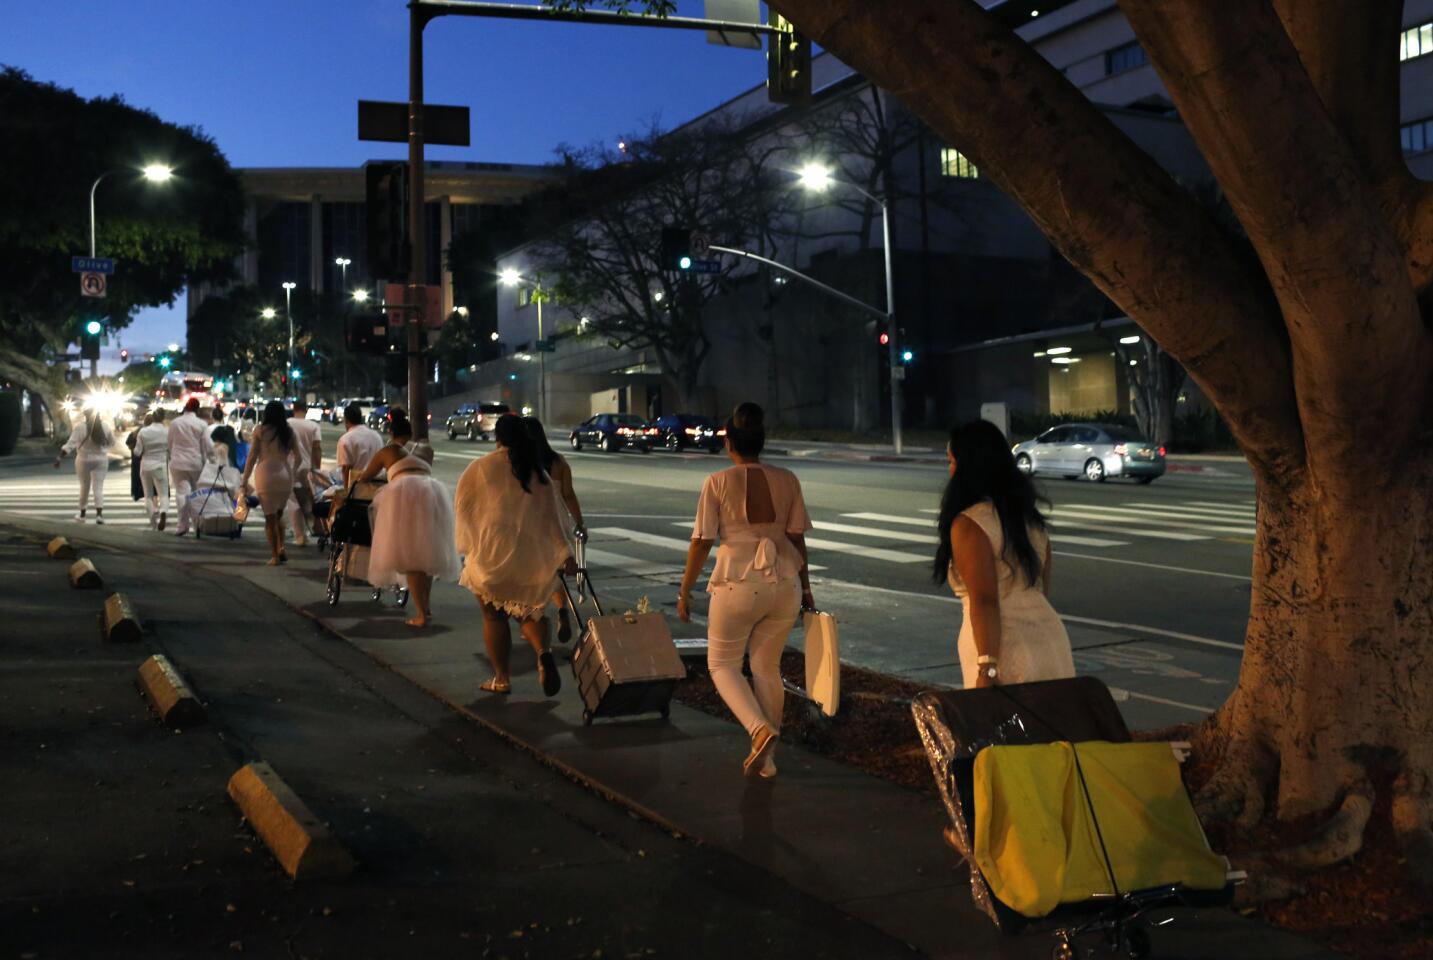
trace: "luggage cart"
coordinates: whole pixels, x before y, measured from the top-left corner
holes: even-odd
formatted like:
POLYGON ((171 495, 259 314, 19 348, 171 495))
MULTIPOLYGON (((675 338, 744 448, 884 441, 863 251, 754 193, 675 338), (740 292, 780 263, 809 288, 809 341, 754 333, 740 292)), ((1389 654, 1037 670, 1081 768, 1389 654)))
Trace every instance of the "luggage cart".
MULTIPOLYGON (((334 497, 329 513, 328 526, 329 566, 326 584, 326 598, 329 605, 334 607, 339 601, 345 580, 367 582, 367 552, 372 544, 372 532, 369 515, 369 508, 377 491, 383 486, 377 481, 356 484, 348 490, 342 498, 334 497)), ((406 588, 394 584, 392 588, 394 603, 401 608, 406 605, 409 593, 406 588)), ((382 600, 383 587, 370 584, 373 602, 382 600)))
POLYGON ((670 716, 670 701, 676 685, 687 677, 687 671, 659 614, 606 616, 589 577, 585 555, 586 531, 580 529, 575 532, 578 595, 575 599, 565 577, 559 577, 572 615, 577 616, 578 602, 590 600, 597 615, 584 622, 573 648, 572 669, 584 707, 582 715, 584 725, 590 725, 595 718, 657 713, 665 720, 670 716), (638 626, 641 617, 657 618, 638 626))
POLYGON ((1052 960, 1073 960, 1080 955, 1075 940, 1086 935, 1101 935, 1111 954, 1137 959, 1148 955, 1152 944, 1142 915, 1156 908, 1227 906, 1233 899, 1235 883, 1243 879, 1242 872, 1228 871, 1222 890, 1195 890, 1175 882, 1139 890, 1120 890, 1104 846, 1104 835, 1093 805, 1079 760, 1078 745, 1086 741, 1131 742, 1130 734, 1106 686, 1095 677, 1076 678, 964 690, 922 692, 913 700, 912 711, 950 821, 944 839, 968 863, 973 899, 1003 933, 1014 934, 1029 929, 1053 935, 1052 960), (994 745, 1048 744, 1070 742, 1079 779, 1115 894, 1074 903, 1062 903, 1045 917, 1033 918, 1021 914, 996 897, 974 858, 975 836, 974 766, 977 753, 994 745))
MULTIPOLYGON (((231 540, 236 540, 242 535, 243 523, 234 516, 238 493, 237 487, 226 481, 224 476, 225 466, 217 464, 214 478, 209 484, 196 512, 194 523, 194 534, 197 540, 206 535, 227 537, 231 540), (222 512, 210 509, 211 499, 216 491, 223 491, 222 503, 225 508, 222 512)), ((197 495, 197 490, 190 494, 191 499, 197 495)))

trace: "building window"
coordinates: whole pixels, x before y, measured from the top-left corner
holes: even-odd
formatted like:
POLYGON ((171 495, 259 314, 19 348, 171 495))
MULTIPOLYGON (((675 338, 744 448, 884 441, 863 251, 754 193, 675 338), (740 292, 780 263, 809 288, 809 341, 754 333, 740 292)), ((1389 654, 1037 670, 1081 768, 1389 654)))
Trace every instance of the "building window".
POLYGON ((1418 154, 1433 149, 1433 117, 1400 126, 1400 140, 1402 151, 1406 154, 1418 154))
POLYGON ((957 150, 949 147, 940 149, 941 176, 970 179, 978 178, 978 171, 975 164, 957 150))
POLYGON ((1107 76, 1121 73, 1148 64, 1147 54, 1137 40, 1125 44, 1107 51, 1105 55, 1105 67, 1107 76))
POLYGON ((1433 21, 1408 28, 1402 31, 1400 37, 1400 62, 1417 57, 1433 53, 1433 21))
POLYGON ((529 306, 532 302, 533 292, 531 288, 525 285, 518 285, 516 292, 516 297, 517 307, 521 308, 529 306))

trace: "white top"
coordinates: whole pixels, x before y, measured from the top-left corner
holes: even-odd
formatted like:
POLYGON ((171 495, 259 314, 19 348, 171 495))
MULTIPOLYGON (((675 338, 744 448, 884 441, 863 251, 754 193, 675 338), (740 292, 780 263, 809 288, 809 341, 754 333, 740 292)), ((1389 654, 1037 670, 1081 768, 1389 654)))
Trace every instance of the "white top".
POLYGON ((107 460, 110 448, 114 442, 115 436, 109 425, 102 420, 100 422, 102 437, 97 440, 90 438, 90 426, 84 418, 77 417, 70 436, 62 448, 64 454, 74 453, 78 461, 94 462, 107 460))
POLYGON ((162 424, 151 424, 144 427, 139 431, 133 453, 140 458, 141 471, 150 471, 165 467, 168 453, 168 429, 162 424))
POLYGON ((290 417, 288 423, 294 434, 301 453, 301 472, 305 474, 308 470, 317 468, 320 464, 310 464, 311 454, 314 443, 321 441, 321 425, 317 422, 295 417, 290 417))
POLYGON ((378 432, 364 425, 356 425, 347 430, 339 440, 337 447, 337 461, 340 468, 346 467, 353 471, 360 471, 365 468, 369 460, 385 445, 385 441, 378 432))
POLYGON ((740 582, 757 575, 772 583, 798 577, 802 562, 800 554, 788 535, 804 535, 812 526, 805 507, 799 480, 792 471, 763 464, 740 464, 708 476, 703 484, 691 539, 720 541, 716 561, 708 590, 728 582, 740 582), (747 477, 751 470, 761 470, 765 475, 776 519, 770 523, 751 523, 746 517, 747 477))
POLYGON ((209 437, 209 424, 202 421, 192 412, 187 412, 170 422, 167 429, 168 437, 170 468, 176 470, 201 470, 210 457, 212 446, 209 437))

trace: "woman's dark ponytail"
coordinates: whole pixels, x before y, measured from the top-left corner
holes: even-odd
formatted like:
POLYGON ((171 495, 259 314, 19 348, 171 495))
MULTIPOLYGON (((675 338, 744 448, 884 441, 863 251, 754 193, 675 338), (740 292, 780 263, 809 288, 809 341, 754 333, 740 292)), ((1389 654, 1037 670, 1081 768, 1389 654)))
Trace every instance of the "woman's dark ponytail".
POLYGON ((530 482, 534 475, 544 485, 549 482, 541 464, 541 455, 521 417, 510 413, 500 416, 494 428, 494 435, 497 442, 507 449, 513 473, 525 492, 531 493, 530 482))

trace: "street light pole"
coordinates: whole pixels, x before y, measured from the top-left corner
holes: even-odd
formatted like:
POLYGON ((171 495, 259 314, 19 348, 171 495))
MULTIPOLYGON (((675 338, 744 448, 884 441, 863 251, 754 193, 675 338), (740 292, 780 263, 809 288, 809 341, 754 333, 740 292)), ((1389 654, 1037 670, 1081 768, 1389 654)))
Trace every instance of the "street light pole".
MULTIPOLYGON (((537 309, 537 342, 535 346, 538 354, 539 372, 539 385, 537 403, 537 417, 546 425, 546 394, 544 326, 543 315, 543 301, 546 295, 540 279, 527 277, 509 267, 501 272, 499 279, 502 284, 510 287, 527 286, 532 290, 537 309)), ((493 336, 497 337, 496 331, 493 336)))
POLYGON ((896 325, 894 279, 889 205, 886 198, 877 197, 856 183, 835 179, 827 168, 817 163, 810 163, 798 173, 802 184, 811 190, 822 190, 832 182, 839 182, 881 207, 884 275, 886 300, 887 346, 891 400, 891 419, 894 451, 897 455, 903 453, 903 435, 901 389, 905 372, 899 361, 900 355, 898 329, 896 325))
POLYGON ((96 225, 95 202, 96 190, 101 181, 115 171, 106 171, 98 176, 93 182, 89 194, 90 256, 93 260, 97 255, 96 248, 96 225))
POLYGON ((423 286, 426 276, 424 189, 423 70, 423 31, 430 17, 417 0, 410 0, 409 122, 408 181, 408 237, 410 249, 410 265, 406 299, 408 404, 415 440, 426 440, 428 436, 427 406, 423 349, 426 336, 425 299, 423 286))
POLYGON ((294 361, 294 331, 291 310, 291 293, 297 284, 293 282, 287 281, 282 284, 285 293, 286 315, 288 327, 288 361, 286 377, 286 386, 292 388, 294 361))
POLYGON ((333 262, 341 267, 341 290, 347 291, 346 282, 346 267, 352 263, 351 258, 339 257, 333 262))

